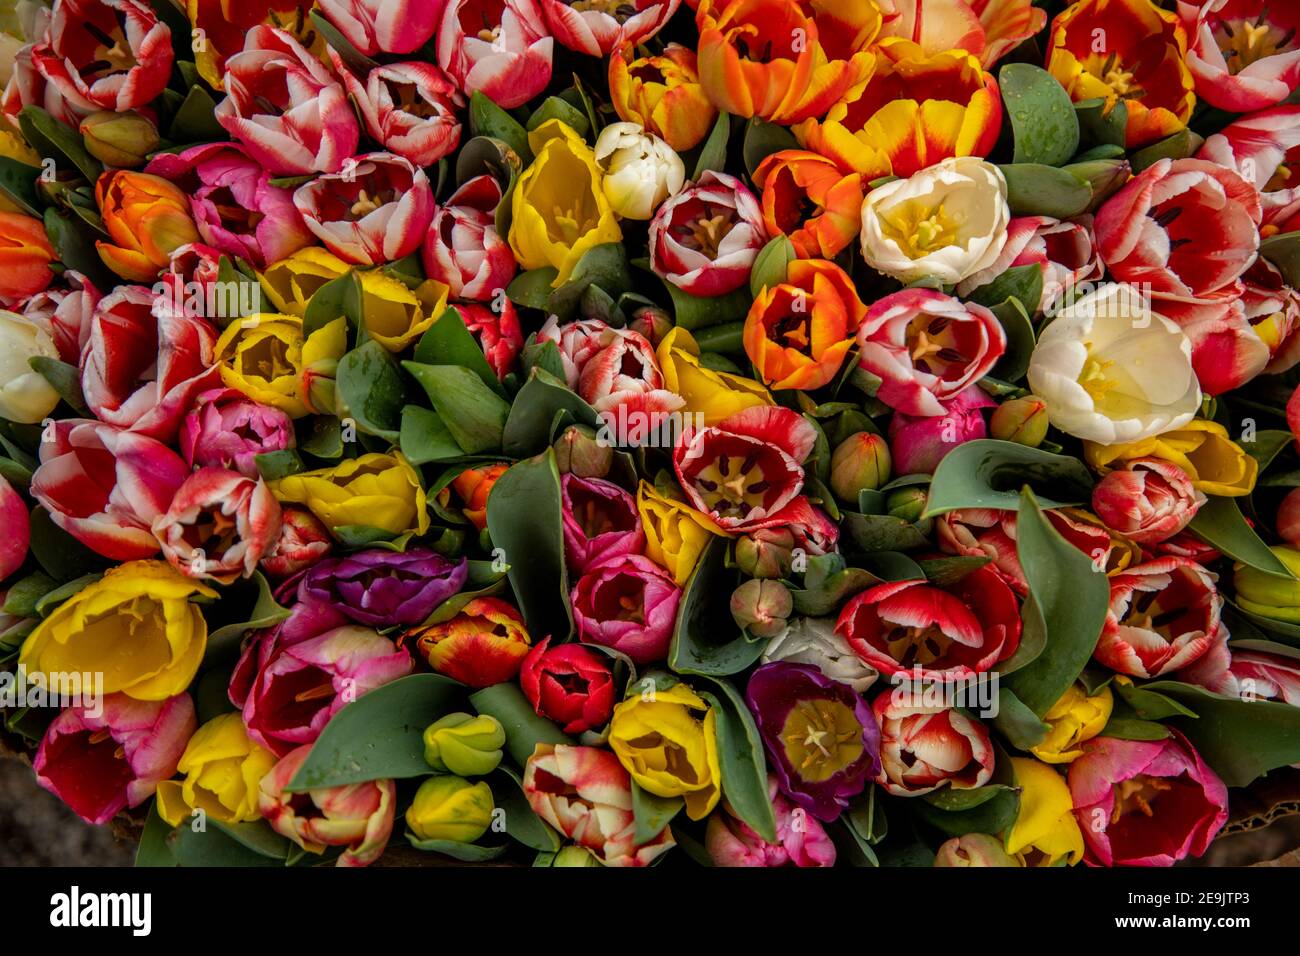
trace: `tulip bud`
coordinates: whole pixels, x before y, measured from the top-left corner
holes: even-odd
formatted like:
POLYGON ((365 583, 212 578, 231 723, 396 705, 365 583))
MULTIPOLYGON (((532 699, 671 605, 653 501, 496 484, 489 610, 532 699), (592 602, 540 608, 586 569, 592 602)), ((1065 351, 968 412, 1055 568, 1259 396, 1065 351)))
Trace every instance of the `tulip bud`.
POLYGON ((891 516, 912 523, 917 522, 921 517, 928 499, 928 495, 926 491, 918 487, 909 487, 899 489, 889 494, 885 502, 887 513, 891 516))
POLYGON ((791 572, 795 539, 792 532, 782 529, 764 531, 755 535, 746 535, 737 540, 735 550, 735 562, 745 574, 754 578, 765 579, 785 577, 791 572))
POLYGON ((1032 395, 1003 402, 992 414, 990 422, 990 434, 995 439, 1014 442, 1030 447, 1038 447, 1046 437, 1048 422, 1047 404, 1041 399, 1032 395))
POLYGON ((646 338, 656 349, 662 340, 674 326, 673 320, 665 310, 656 306, 643 306, 634 312, 628 327, 646 338))
POLYGON ((485 782, 472 783, 459 776, 446 775, 430 777, 421 784, 405 817, 408 827, 420 840, 448 840, 461 843, 473 843, 485 833, 491 823, 495 807, 491 791, 485 782))
POLYGON ((950 839, 940 846, 935 856, 934 867, 1017 867, 1016 861, 1005 852, 1001 842, 995 837, 981 833, 972 833, 950 839))
POLYGON ((733 618, 739 627, 746 628, 754 637, 769 638, 781 634, 786 628, 786 620, 793 611, 793 601, 789 590, 779 581, 754 579, 745 582, 734 591, 731 600, 731 610, 733 618))
POLYGON ((575 845, 570 845, 562 848, 557 852, 550 863, 551 867, 599 867, 604 866, 589 849, 575 845))
POLYGON ((495 769, 500 762, 505 738, 504 728, 497 719, 489 715, 473 716, 463 713, 452 713, 438 720, 426 729, 423 736, 425 761, 437 772, 469 776, 483 776, 495 769))
POLYGON ((569 427, 554 444, 557 467, 561 474, 573 474, 581 478, 602 478, 609 473, 613 458, 613 447, 598 440, 593 429, 575 425, 569 427))
POLYGON ((86 150, 97 159, 109 166, 121 168, 134 168, 143 165, 148 155, 157 149, 160 139, 157 129, 148 118, 135 111, 118 113, 105 111, 93 113, 81 122, 80 130, 86 150))
POLYGON ((861 490, 873 490, 888 482, 891 468, 891 458, 888 445, 882 436, 868 432, 858 432, 851 435, 835 449, 832 457, 830 484, 836 495, 846 502, 856 503, 861 490))
POLYGON ((1126 159, 1109 159, 1088 161, 1069 165, 1064 168, 1079 179, 1089 183, 1093 192, 1093 199, 1090 205, 1090 211, 1098 208, 1110 197, 1129 181, 1133 170, 1126 159))

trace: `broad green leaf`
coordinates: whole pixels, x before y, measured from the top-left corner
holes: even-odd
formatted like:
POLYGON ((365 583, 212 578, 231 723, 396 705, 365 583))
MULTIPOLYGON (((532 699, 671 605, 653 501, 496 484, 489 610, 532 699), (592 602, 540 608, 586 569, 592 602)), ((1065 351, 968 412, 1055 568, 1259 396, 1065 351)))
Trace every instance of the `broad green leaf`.
POLYGON ((684 807, 684 800, 680 797, 660 797, 644 790, 633 780, 631 784, 632 803, 635 822, 635 841, 639 844, 647 843, 656 838, 684 807))
POLYGON ((492 716, 500 722, 506 735, 506 750, 519 766, 524 767, 538 744, 570 745, 574 742, 553 723, 538 715, 516 683, 507 681, 474 692, 469 698, 470 703, 478 714, 492 716))
POLYGON ((75 366, 47 356, 34 356, 28 360, 31 367, 40 374, 68 405, 81 415, 89 417, 90 413, 83 396, 79 371, 75 366))
POLYGON ((1084 463, 1076 458, 1059 455, 1010 442, 982 439, 961 444, 944 457, 935 472, 924 517, 932 517, 962 508, 984 508, 1015 511, 1022 505, 1021 488, 1027 484, 1032 488, 1040 506, 1049 509, 1087 502, 1091 498, 1092 476, 1084 463))
POLYGON ((798 258, 796 250, 790 240, 783 234, 769 241, 758 254, 752 268, 750 278, 750 289, 752 297, 757 298, 764 288, 774 287, 786 281, 789 264, 798 258))
POLYGON ((843 515, 845 529, 859 549, 866 552, 887 551, 903 552, 931 547, 928 537, 918 525, 890 515, 847 513, 843 515))
POLYGON ((340 417, 353 417, 359 430, 395 442, 399 438, 400 414, 405 398, 405 388, 399 371, 386 349, 376 341, 371 340, 344 355, 338 364, 336 375, 336 391, 340 417))
POLYGON ((40 168, 32 166, 9 157, 0 157, 0 192, 26 214, 36 218, 42 218, 41 209, 44 205, 38 196, 35 183, 42 172, 40 168))
POLYGON ((727 601, 721 596, 729 596, 736 584, 736 574, 726 568, 727 539, 715 536, 711 539, 683 591, 668 657, 669 667, 677 673, 722 676, 737 674, 754 664, 761 655, 766 642, 749 640, 733 621, 727 601))
POLYGON ((530 117, 526 127, 529 132, 537 129, 544 123, 554 119, 559 120, 575 131, 580 138, 586 138, 591 126, 587 116, 579 109, 557 96, 551 96, 546 98, 530 117))
POLYGON ((692 175, 693 180, 698 181, 705 171, 724 172, 727 156, 727 147, 730 131, 730 114, 720 111, 712 129, 702 147, 692 175))
POLYGON ((469 455, 501 449, 504 426, 511 406, 469 369, 453 365, 427 365, 404 360, 402 365, 422 386, 442 421, 458 445, 469 455))
POLYGON ((158 814, 156 802, 152 800, 137 847, 133 865, 140 868, 153 867, 175 867, 179 865, 170 848, 167 839, 172 829, 158 814))
POLYGON ((723 795, 737 816, 749 825, 765 840, 775 843, 776 833, 775 815, 768 794, 767 771, 760 736, 749 709, 732 683, 724 679, 710 682, 721 692, 716 694, 696 687, 697 692, 715 708, 717 713, 717 738, 723 795))
POLYGON ((1022 751, 1028 751, 1043 742, 1050 728, 1006 686, 999 686, 998 713, 994 720, 994 724, 1013 746, 1022 751))
POLYGON ((1081 214, 1088 208, 1092 198, 1092 186, 1068 171, 1036 163, 1019 163, 1000 166, 1006 179, 1008 188, 1008 203, 1013 214, 1018 216, 1039 215, 1065 219, 1081 214))
POLYGON ((1211 495, 1188 526, 1189 530, 1200 539, 1234 560, 1259 570, 1289 578, 1293 576, 1246 522, 1235 499, 1211 495))
POLYGON ((417 344, 413 358, 415 362, 431 365, 455 365, 465 367, 476 373, 484 384, 498 393, 502 391, 500 383, 485 356, 482 348, 466 326, 460 310, 451 305, 438 320, 426 331, 417 344))
POLYGON ((1059 81, 1044 69, 1027 63, 1008 63, 999 72, 999 86, 1014 135, 1014 162, 1019 163, 1040 163, 1049 166, 1062 166, 1073 156, 1079 145, 1080 127, 1071 98, 1059 81))
POLYGON ((18 120, 25 139, 43 157, 55 160, 56 173, 77 171, 93 186, 103 171, 103 165, 88 152, 78 131, 62 123, 40 107, 30 105, 22 108, 18 115, 18 120))
POLYGON ((464 452, 456 442, 450 431, 436 412, 416 405, 406 405, 402 411, 399 444, 403 454, 411 464, 418 466, 427 463, 463 457, 464 452))
POLYGON ((754 116, 746 126, 742 148, 742 155, 746 168, 752 177, 760 164, 769 155, 787 149, 798 149, 798 143, 792 133, 786 127, 767 122, 754 116))
POLYGON ((503 452, 510 457, 521 458, 539 454, 552 444, 553 436, 551 430, 559 414, 572 418, 573 423, 599 428, 601 420, 597 412, 559 379, 539 366, 533 369, 511 405, 509 415, 503 428, 502 443, 503 452))
POLYGON ((492 789, 495 805, 503 811, 507 834, 524 845, 542 852, 554 852, 559 850, 563 842, 558 834, 532 810, 522 790, 522 780, 514 770, 502 765, 492 774, 490 784, 492 789))
POLYGON ((462 862, 470 863, 485 862, 500 857, 509 850, 509 844, 501 844, 493 846, 482 846, 443 839, 421 840, 408 831, 406 837, 411 846, 422 851, 436 853, 447 856, 462 862))

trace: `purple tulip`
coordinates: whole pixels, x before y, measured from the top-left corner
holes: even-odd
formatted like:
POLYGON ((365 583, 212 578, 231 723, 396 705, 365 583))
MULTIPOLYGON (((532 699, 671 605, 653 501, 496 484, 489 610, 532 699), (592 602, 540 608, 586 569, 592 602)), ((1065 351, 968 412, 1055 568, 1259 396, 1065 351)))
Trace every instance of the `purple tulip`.
POLYGON ((357 623, 370 626, 415 625, 423 622, 441 603, 461 590, 469 573, 466 560, 452 561, 425 548, 414 548, 402 553, 376 549, 322 561, 306 573, 301 580, 298 593, 301 601, 332 605, 357 623))
POLYGON ((563 530, 566 558, 571 570, 578 574, 597 564, 629 554, 641 554, 645 545, 645 537, 635 501, 630 494, 612 482, 596 478, 583 478, 567 472, 562 478, 562 502, 563 530))

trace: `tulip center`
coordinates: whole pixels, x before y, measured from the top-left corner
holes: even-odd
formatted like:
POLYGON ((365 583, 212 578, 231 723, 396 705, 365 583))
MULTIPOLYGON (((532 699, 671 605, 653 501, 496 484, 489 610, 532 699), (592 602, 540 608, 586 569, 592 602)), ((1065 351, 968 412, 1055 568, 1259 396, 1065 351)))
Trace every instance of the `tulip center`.
POLYGON ((202 509, 192 522, 185 527, 182 540, 194 551, 195 556, 225 555, 239 540, 239 530, 236 521, 222 511, 222 505, 219 503, 202 509))
POLYGON ((1118 61, 1118 54, 1113 51, 1103 60, 1099 55, 1092 55, 1085 64, 1084 69, 1110 88, 1119 99, 1139 99, 1145 96, 1146 92, 1137 82, 1136 75, 1140 68, 1140 64, 1134 64, 1130 70, 1118 61))
POLYGON ((918 200, 901 203, 881 217, 882 231, 887 239, 892 239, 910 258, 921 258, 939 249, 959 244, 958 223, 946 210, 942 203, 935 209, 918 200))
POLYGON ((570 0, 569 6, 574 10, 580 12, 592 11, 608 15, 621 23, 636 15, 637 11, 635 6, 625 0, 570 0))
POLYGON ((884 638, 889 655, 904 668, 909 669, 915 666, 926 666, 944 657, 952 646, 954 640, 937 625, 932 624, 924 626, 895 626, 884 638))
POLYGON ((937 317, 921 314, 910 322, 905 338, 914 367, 918 370, 943 378, 954 367, 964 369, 969 360, 959 350, 953 322, 948 317, 937 317))
POLYGON ((1114 789, 1114 806, 1110 820, 1112 824, 1117 823, 1124 815, 1135 812, 1149 818, 1154 816, 1153 804, 1160 794, 1173 789, 1173 783, 1170 779, 1140 774, 1130 779, 1119 782, 1114 789))
POLYGON ((745 518, 754 508, 762 506, 770 486, 755 454, 742 459, 731 456, 721 455, 698 473, 694 483, 709 510, 720 515, 738 515, 745 518))
MULTIPOLYGON (((399 83, 389 81, 387 84, 396 109, 409 115, 424 119, 434 118, 441 115, 442 110, 435 104, 430 102, 423 97, 415 84, 409 83, 399 83)), ((495 39, 495 35, 488 39, 495 39)))
MULTIPOLYGON (((1118 384, 1108 373, 1108 369, 1116 363, 1112 360, 1105 360, 1089 354, 1079 375, 1078 383, 1089 395, 1097 405, 1101 405, 1105 398, 1118 384)), ((1085 343, 1085 347, 1091 348, 1091 343, 1085 343)))
POLYGON ((862 726, 853 710, 841 701, 822 698, 807 698, 797 702, 787 716, 780 733, 786 759, 805 781, 822 782, 845 770, 856 762, 863 753, 862 726))
POLYGON ((726 212, 720 212, 712 217, 702 216, 690 224, 690 243, 704 255, 710 259, 716 259, 721 242, 729 234, 734 218, 726 212))
POLYGON ((261 378, 268 383, 295 373, 295 368, 286 343, 274 335, 264 335, 240 349, 239 356, 239 368, 241 375, 261 378))
POLYGON ((228 187, 221 187, 209 193, 206 197, 218 214, 222 227, 235 234, 251 234, 265 217, 261 212, 248 208, 239 202, 228 187))
POLYGON ((381 208, 396 197, 386 197, 381 193, 377 193, 373 196, 362 187, 358 192, 357 197, 350 207, 350 211, 353 216, 359 219, 381 208))
POLYGON ((96 78, 130 70, 137 65, 136 57, 132 51, 124 29, 120 24, 109 33, 93 22, 87 20, 82 23, 83 28, 100 43, 95 50, 95 59, 79 69, 83 79, 92 81, 96 78))
POLYGON ((1221 21, 1215 38, 1231 74, 1235 75, 1253 63, 1276 54, 1290 45, 1296 34, 1295 28, 1283 30, 1265 21, 1265 16, 1262 12, 1257 23, 1244 20, 1221 21))
POLYGON ((1171 631, 1171 626, 1187 612, 1188 608, 1180 601, 1174 608, 1167 610, 1161 607, 1161 591, 1142 592, 1133 602, 1128 613, 1123 620, 1125 626, 1148 630, 1161 635, 1167 639, 1178 636, 1171 631))

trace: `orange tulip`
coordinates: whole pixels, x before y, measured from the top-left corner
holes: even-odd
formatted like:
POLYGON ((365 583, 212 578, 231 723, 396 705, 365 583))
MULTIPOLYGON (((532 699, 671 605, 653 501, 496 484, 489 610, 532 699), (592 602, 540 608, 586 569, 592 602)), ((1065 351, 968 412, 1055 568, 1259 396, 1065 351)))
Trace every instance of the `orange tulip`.
POLYGON ((698 59, 700 80, 710 100, 719 109, 739 116, 759 118, 786 125, 823 114, 835 101, 863 84, 870 75, 875 60, 870 48, 881 27, 883 16, 873 0, 701 0, 695 17, 700 34, 698 59))
POLYGON ((418 628, 407 633, 406 639, 414 640, 416 648, 434 670, 475 688, 480 688, 515 679, 530 648, 530 637, 521 613, 504 600, 491 597, 481 597, 470 600, 457 615, 446 622, 418 628))
POLYGON ((615 51, 611 57, 609 69, 610 96, 618 116, 625 121, 637 123, 661 138, 679 152, 693 148, 709 133, 718 113, 709 101, 699 81, 696 56, 692 50, 678 44, 669 44, 661 55, 640 57, 629 62, 625 55, 631 51, 615 51))
POLYGON ((1051 25, 1047 68, 1077 102, 1104 97, 1108 112, 1122 99, 1127 105, 1127 147, 1140 147, 1171 135, 1186 126, 1196 102, 1193 75, 1186 64, 1187 36, 1176 15, 1145 0, 1081 0, 1061 13, 1051 25))
POLYGON ((1002 108, 996 80, 982 68, 978 56, 959 49, 927 55, 921 46, 909 40, 889 38, 879 43, 876 72, 863 90, 834 104, 823 121, 809 119, 794 129, 801 145, 871 179, 892 173, 903 178, 947 158, 958 156, 984 156, 993 149, 1000 131, 1002 108))
POLYGON ((866 189, 866 178, 857 172, 845 172, 832 160, 813 152, 797 150, 784 150, 767 156, 754 173, 754 182, 762 191, 761 199, 765 225, 770 235, 783 234, 790 239, 800 258, 832 258, 856 239, 860 228, 861 208, 866 189))
POLYGON ((41 221, 23 214, 0 211, 0 303, 10 305, 44 290, 54 278, 49 263, 57 258, 41 221))
POLYGON ((868 311, 857 295, 851 278, 835 264, 818 260, 798 260, 790 263, 786 282, 762 290, 751 307, 744 326, 743 340, 746 352, 763 381, 774 389, 815 389, 830 383, 836 376, 868 311))
POLYGON ((509 465, 503 463, 467 469, 452 480, 451 487, 463 503, 462 511, 466 517, 477 530, 482 531, 486 526, 488 496, 497 479, 508 469, 509 465))
POLYGON ((101 258, 112 271, 128 281, 151 282, 169 262, 171 253, 180 246, 199 241, 199 236, 190 212, 190 205, 185 193, 168 181, 154 175, 122 170, 101 175, 96 188, 96 196, 105 228, 113 241, 95 243, 101 258))

